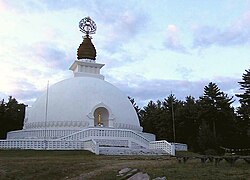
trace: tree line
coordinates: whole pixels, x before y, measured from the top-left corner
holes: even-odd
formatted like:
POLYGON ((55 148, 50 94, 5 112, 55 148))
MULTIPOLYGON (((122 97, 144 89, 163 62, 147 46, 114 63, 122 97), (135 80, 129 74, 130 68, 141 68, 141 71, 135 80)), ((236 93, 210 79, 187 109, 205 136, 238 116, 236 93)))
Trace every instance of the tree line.
POLYGON ((185 100, 178 100, 172 93, 162 101, 158 100, 156 102, 152 101, 142 108, 139 108, 136 104, 134 98, 129 98, 134 107, 139 117, 140 123, 144 131, 155 134, 158 141, 164 139, 170 142, 186 143, 191 151, 205 153, 221 153, 223 148, 242 148, 240 149, 250 148, 250 69, 243 74, 241 83, 239 81, 240 88, 244 93, 235 95, 239 98, 240 106, 236 108, 232 107, 233 97, 230 97, 220 89, 216 83, 210 82, 204 89, 203 95, 196 99, 191 96, 187 96, 185 100))

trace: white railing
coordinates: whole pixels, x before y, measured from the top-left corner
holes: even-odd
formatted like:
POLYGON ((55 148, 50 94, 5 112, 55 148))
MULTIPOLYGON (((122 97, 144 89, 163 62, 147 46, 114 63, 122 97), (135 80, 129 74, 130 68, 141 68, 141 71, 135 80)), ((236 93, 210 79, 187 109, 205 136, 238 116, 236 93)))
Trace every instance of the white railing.
POLYGON ((99 145, 92 139, 84 142, 83 143, 83 148, 86 150, 88 150, 98 155, 99 155, 99 145))
POLYGON ((187 144, 179 143, 170 143, 175 146, 175 150, 178 151, 187 151, 188 149, 188 148, 187 144))
POLYGON ((39 137, 37 138, 25 139, 25 135, 30 135, 32 136, 35 132, 31 130, 25 131, 20 134, 19 139, 15 139, 16 135, 15 133, 10 133, 10 138, 6 140, 0 140, 0 148, 3 149, 36 149, 40 150, 45 149, 57 149, 61 150, 78 149, 84 149, 89 150, 95 154, 99 154, 99 144, 103 147, 115 147, 124 148, 149 149, 149 140, 144 137, 138 133, 131 130, 123 129, 98 128, 90 128, 75 132, 73 130, 69 136, 70 131, 66 133, 59 130, 47 130, 45 133, 45 130, 39 130, 39 137), (55 139, 51 139, 51 137, 64 134, 66 136, 59 138, 55 139), (40 135, 46 133, 50 138, 45 139, 40 135))
POLYGON ((146 139, 146 138, 139 134, 131 130, 121 129, 117 129, 99 128, 90 128, 80 131, 76 132, 72 134, 58 139, 59 140, 84 140, 82 141, 89 139, 107 139, 114 138, 122 140, 123 139, 134 141, 138 144, 146 148, 148 148, 149 144, 149 140, 146 139))
POLYGON ((76 150, 83 149, 82 143, 84 142, 80 141, 55 141, 49 140, 51 141, 37 140, 0 140, 0 145, 1 149, 27 149, 46 150, 51 150, 55 149, 60 150, 76 150))
POLYGON ((80 130, 18 130, 16 131, 12 131, 7 133, 7 139, 27 139, 27 138, 31 139, 35 139, 39 140, 44 139, 45 136, 48 139, 55 139, 69 135, 75 132, 77 132, 80 130))
POLYGON ((174 157, 175 153, 175 146, 165 140, 160 140, 162 141, 153 141, 149 143, 149 148, 152 149, 159 149, 163 150, 171 155, 173 155, 174 157))

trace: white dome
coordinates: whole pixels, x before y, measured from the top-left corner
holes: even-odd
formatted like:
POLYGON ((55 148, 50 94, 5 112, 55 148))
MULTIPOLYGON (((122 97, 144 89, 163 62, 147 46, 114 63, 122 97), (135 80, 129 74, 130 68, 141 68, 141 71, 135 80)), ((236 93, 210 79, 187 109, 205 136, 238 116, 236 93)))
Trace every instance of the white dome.
POLYGON ((51 86, 48 91, 48 99, 47 118, 45 118, 46 114, 46 93, 43 94, 33 105, 29 112, 28 119, 25 125, 24 129, 44 129, 45 127, 48 129, 60 129, 77 130, 89 127, 99 126, 101 121, 101 126, 115 128, 121 128, 142 131, 137 115, 129 99, 119 89, 102 79, 90 77, 76 77, 64 80, 51 86))

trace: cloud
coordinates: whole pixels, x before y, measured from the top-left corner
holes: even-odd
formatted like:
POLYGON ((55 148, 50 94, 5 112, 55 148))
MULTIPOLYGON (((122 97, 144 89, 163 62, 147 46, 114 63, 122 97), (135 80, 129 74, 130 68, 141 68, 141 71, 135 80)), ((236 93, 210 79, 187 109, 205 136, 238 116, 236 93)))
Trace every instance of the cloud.
POLYGON ((49 42, 40 42, 38 43, 34 43, 30 45, 26 44, 12 46, 8 46, 7 50, 4 45, 3 52, 0 52, 1 61, 0 62, 0 66, 5 68, 1 69, 2 76, 0 76, 0 97, 12 96, 21 102, 31 105, 33 102, 46 87, 48 79, 52 84, 66 78, 70 77, 68 71, 66 71, 72 62, 72 55, 67 51, 65 51, 57 46, 56 44, 49 42))
POLYGON ((42 4, 40 1, 35 1, 25 0, 21 1, 15 0, 10 1, 8 0, 2 0, 2 2, 5 6, 7 9, 12 11, 25 13, 30 12, 35 12, 39 10, 41 11, 43 8, 43 12, 44 10, 42 4))
POLYGON ((0 12, 7 11, 7 9, 6 2, 4 1, 0 1, 0 12))
POLYGON ((176 68, 176 72, 177 72, 181 75, 183 79, 189 79, 190 78, 192 73, 193 73, 193 70, 190 68, 183 66, 179 66, 176 68))
MULTIPOLYGON (((68 1, 62 0, 53 1, 49 0, 39 0, 35 1, 27 0, 20 1, 14 0, 12 1, 3 1, 5 6, 10 10, 16 14, 15 19, 17 15, 21 15, 26 22, 27 20, 27 26, 34 24, 33 31, 37 31, 46 36, 44 38, 48 38, 47 36, 54 36, 55 32, 53 32, 53 24, 49 24, 52 20, 56 20, 58 25, 61 24, 64 28, 64 25, 70 23, 66 21, 72 21, 72 19, 68 19, 69 17, 74 16, 78 18, 82 18, 86 16, 90 16, 95 21, 97 25, 97 29, 98 33, 93 36, 93 42, 98 41, 100 48, 112 54, 117 52, 122 49, 124 44, 126 44, 134 39, 140 32, 144 31, 147 25, 148 21, 148 15, 144 10, 136 11, 133 10, 134 3, 128 3, 109 1, 89 1, 87 4, 85 1, 77 0, 68 1), (53 15, 51 20, 45 21, 43 20, 34 19, 31 17, 37 16, 43 18, 49 17, 47 15, 53 15), (58 21, 60 15, 65 17, 64 21, 58 21), (100 31, 99 27, 103 27, 100 31), (41 23, 34 23, 39 21, 41 23), (48 30, 49 26, 52 28, 48 30), (43 32, 46 30, 47 32, 43 32)), ((22 30, 26 32, 25 26, 22 26, 22 30)), ((52 37, 50 41, 54 40, 52 37)), ((36 37, 34 34, 34 38, 36 37)), ((29 33, 26 34, 30 35, 29 33)))
POLYGON ((36 98, 40 95, 42 91, 41 89, 37 89, 37 87, 35 87, 35 85, 27 81, 27 79, 9 79, 9 81, 7 85, 9 86, 9 90, 2 92, 4 91, 1 86, 0 89, 0 97, 1 99, 5 99, 5 101, 7 101, 9 96, 11 96, 16 99, 21 103, 29 104, 33 103, 36 98))
POLYGON ((239 88, 238 83, 239 79, 228 77, 215 77, 214 79, 208 80, 188 81, 190 80, 174 80, 152 79, 149 80, 139 76, 135 76, 133 77, 128 77, 126 80, 118 81, 109 77, 113 84, 123 91, 127 95, 134 98, 137 102, 137 104, 141 107, 145 106, 150 100, 156 101, 158 100, 162 100, 171 94, 171 92, 180 100, 185 100, 185 96, 186 97, 190 95, 196 98, 196 99, 203 95, 204 87, 210 83, 211 81, 217 84, 219 88, 230 96, 234 96, 238 91, 239 88))
POLYGON ((48 42, 40 42, 32 45, 32 46, 29 50, 33 49, 33 52, 34 56, 38 59, 35 61, 40 61, 40 64, 51 68, 59 69, 63 70, 68 68, 70 63, 72 63, 68 61, 74 56, 71 54, 69 55, 64 49, 60 49, 60 48, 56 46, 56 44, 48 42))
POLYGON ((4 98, 5 103, 6 102, 9 96, 2 92, 0 92, 0 104, 4 98))
POLYGON ((122 10, 118 12, 115 11, 111 13, 108 8, 107 10, 100 11, 102 12, 102 13, 98 19, 100 18, 100 26, 106 28, 103 28, 101 33, 102 39, 100 43, 103 49, 111 53, 114 53, 120 51, 123 45, 133 40, 146 26, 148 21, 148 17, 147 16, 143 11, 135 12, 128 10, 122 10))
POLYGON ((25 80, 17 80, 15 83, 15 89, 13 93, 15 93, 12 96, 18 99, 20 99, 24 101, 26 101, 32 99, 36 99, 38 96, 42 91, 42 90, 36 88, 34 84, 30 83, 25 80))
POLYGON ((164 44, 166 48, 171 50, 174 51, 183 53, 187 53, 186 48, 181 44, 180 37, 179 28, 178 30, 177 26, 173 25, 168 25, 167 30, 167 36, 165 40, 164 44))
POLYGON ((1 100, 2 98, 6 99, 6 97, 11 96, 17 99, 19 102, 24 103, 28 105, 32 105, 32 104, 41 94, 41 93, 45 91, 48 81, 49 79, 50 85, 51 85, 64 79, 66 79, 72 76, 71 72, 67 71, 60 71, 56 70, 52 71, 36 73, 35 69, 32 75, 32 70, 28 69, 23 69, 17 74, 13 73, 13 75, 9 77, 7 77, 8 81, 1 81, 4 79, 0 79, 1 80, 0 89, 0 96, 1 100))
POLYGON ((101 2, 97 0, 88 1, 88 2, 80 0, 69 0, 71 1, 63 0, 21 0, 23 1, 15 0, 1 0, 0 4, 1 6, 0 7, 4 7, 13 10, 11 11, 26 13, 33 13, 51 11, 59 11, 73 9, 76 11, 78 10, 82 12, 87 11, 84 13, 90 13, 90 15, 93 11, 95 13, 101 10, 102 11, 104 7, 109 7, 107 8, 111 10, 112 6, 114 10, 120 2, 119 2, 115 5, 115 1, 109 1, 101 2))
POLYGON ((2 0, 2 1, 0 4, 0 5, 3 4, 5 8, 7 8, 18 13, 22 12, 23 13, 36 13, 50 11, 57 11, 71 9, 71 8, 78 9, 82 9, 83 4, 86 9, 88 8, 91 3, 85 3, 84 1, 76 0, 67 1, 63 0, 58 0, 54 1, 48 0, 21 0, 23 1, 15 0, 10 0, 12 1, 6 0, 2 0))
POLYGON ((220 29, 215 27, 207 26, 197 26, 193 28, 194 35, 193 44, 194 47, 208 47, 212 45, 225 46, 229 46, 240 45, 249 44, 250 42, 250 10, 249 10, 235 22, 231 24, 231 25, 224 29, 220 29))

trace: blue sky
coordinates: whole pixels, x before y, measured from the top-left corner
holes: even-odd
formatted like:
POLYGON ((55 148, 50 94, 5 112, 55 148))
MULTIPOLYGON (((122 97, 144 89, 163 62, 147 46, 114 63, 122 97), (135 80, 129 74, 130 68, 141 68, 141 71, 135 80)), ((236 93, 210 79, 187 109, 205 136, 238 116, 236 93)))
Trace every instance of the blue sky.
POLYGON ((76 52, 82 40, 83 34, 79 31, 78 24, 82 18, 89 16, 97 23, 97 31, 92 40, 97 50, 97 62, 106 64, 101 72, 107 80, 135 99, 141 108, 151 100, 162 100, 169 95, 172 91, 178 99, 184 100, 186 96, 191 95, 197 98, 202 95, 204 86, 211 82, 217 83, 220 89, 231 96, 240 92, 238 82, 245 70, 250 68, 250 0, 213 0, 209 1, 193 0, 138 1, 134 0, 123 1, 119 0, 115 1, 51 0, 0 0, 0 66, 1 70, 0 83, 0 98, 7 98, 10 94, 19 101, 30 105, 46 89, 47 81, 53 84, 61 80, 72 77, 72 73, 68 69, 76 58, 76 52))

